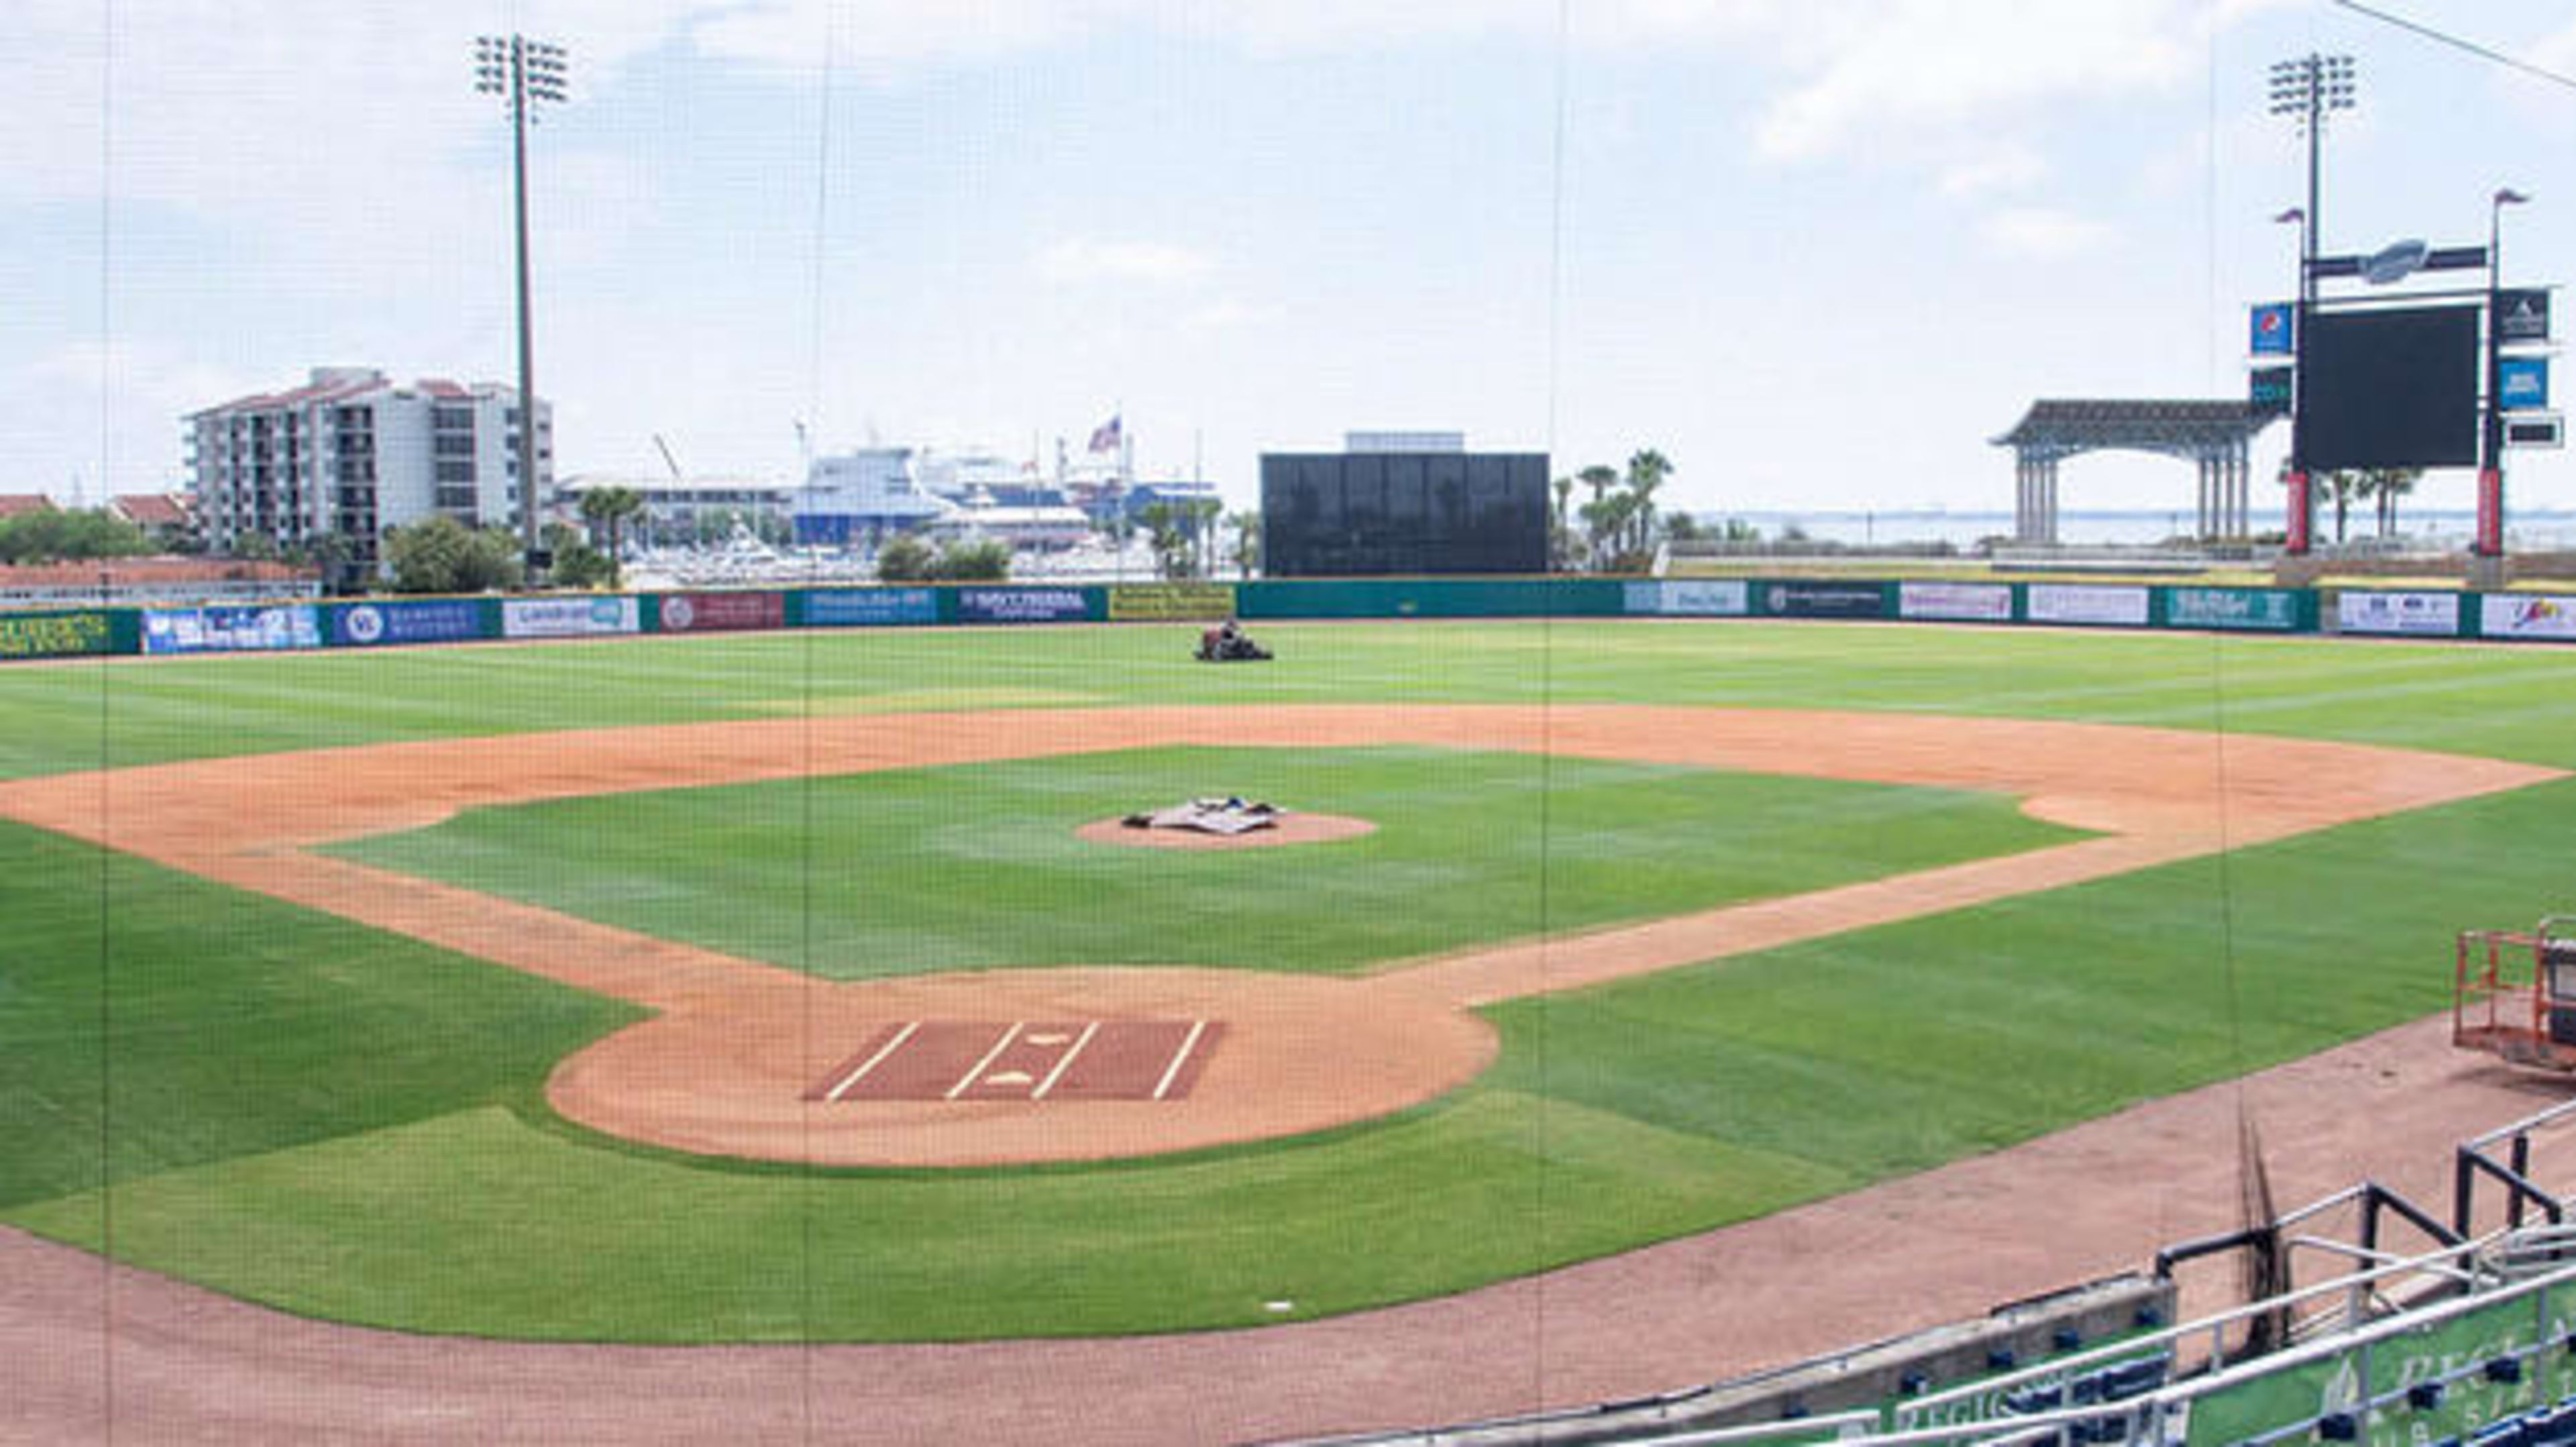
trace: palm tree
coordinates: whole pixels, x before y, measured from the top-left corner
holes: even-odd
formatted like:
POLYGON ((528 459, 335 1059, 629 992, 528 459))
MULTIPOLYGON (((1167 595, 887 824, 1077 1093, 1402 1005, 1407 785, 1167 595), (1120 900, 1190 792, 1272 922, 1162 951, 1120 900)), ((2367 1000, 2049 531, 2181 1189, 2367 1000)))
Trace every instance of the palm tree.
POLYGON ((1634 534, 1632 551, 1643 551, 1650 540, 1655 509, 1652 499, 1664 480, 1676 469, 1660 451, 1649 448, 1634 453, 1628 463, 1627 482, 1631 494, 1636 500, 1633 524, 1634 534))
POLYGON ((620 533, 623 522, 642 513, 644 508, 643 498, 633 489, 621 485, 589 489, 582 494, 579 507, 584 520, 595 528, 604 530, 606 538, 605 552, 609 563, 609 588, 613 591, 620 586, 621 562, 620 533))
POLYGON ((1609 489, 1618 485, 1620 478, 1617 470, 1604 464, 1594 464, 1583 468, 1577 476, 1577 481, 1591 490, 1593 503, 1598 504, 1609 489))
POLYGON ((2413 491, 2421 477, 2420 468, 2375 468, 2366 473, 2370 493, 2376 499, 2378 535, 2382 537, 2396 536, 2398 501, 2413 491))
POLYGON ((1236 535, 1232 556, 1239 578, 1249 579, 1251 567, 1258 558, 1262 524, 1261 514, 1257 510, 1234 513, 1227 520, 1236 535))
POLYGON ((2346 541, 2347 520, 2351 502, 2363 492, 2364 476, 2351 471, 2339 469, 2323 474, 2322 488, 2334 507, 2335 523, 2335 541, 2339 545, 2346 541))

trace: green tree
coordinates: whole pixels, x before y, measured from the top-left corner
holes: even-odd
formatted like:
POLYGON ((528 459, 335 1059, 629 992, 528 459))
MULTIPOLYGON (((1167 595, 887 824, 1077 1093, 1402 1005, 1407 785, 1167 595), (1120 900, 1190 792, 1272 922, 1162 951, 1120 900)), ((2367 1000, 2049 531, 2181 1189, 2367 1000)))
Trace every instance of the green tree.
POLYGON ((1147 531, 1156 560, 1158 574, 1167 581, 1194 577, 1192 552, 1188 520, 1184 510, 1168 502, 1159 500, 1146 505, 1138 511, 1137 520, 1147 531))
POLYGON ((2347 470, 2338 469, 2324 474, 2317 480, 2322 493, 2334 510, 2336 544, 2346 542, 2348 516, 2351 505, 2362 492, 2363 474, 2347 470))
POLYGON ((551 580, 557 586, 574 589, 614 587, 615 571, 611 559, 590 543, 580 530, 563 523, 548 523, 544 530, 545 545, 553 557, 551 580))
POLYGON ((2421 470, 2414 468, 2382 468, 2369 470, 2365 473, 2369 494, 2375 501, 2377 512, 2377 535, 2384 538, 2397 535, 2398 501, 2413 492, 2421 478, 2421 470))
POLYGON ((474 530, 443 514, 388 532, 385 551, 393 570, 395 590, 406 593, 471 593, 519 586, 525 574, 516 536, 506 530, 494 528, 474 530))
POLYGON ((1676 469, 1661 451, 1650 448, 1637 451, 1629 459, 1626 477, 1628 494, 1636 500, 1628 521, 1630 553, 1641 553, 1650 548, 1656 508, 1653 499, 1663 483, 1676 469))
POLYGON ((145 554, 154 551, 149 537, 136 527, 104 510, 44 509, 0 521, 0 563, 43 563, 145 554))
POLYGON ((608 586, 613 590, 619 586, 622 555, 621 530, 624 523, 643 514, 645 507, 643 497, 633 489, 621 485, 588 489, 583 493, 579 503, 581 516, 594 529, 594 536, 604 531, 608 586))
POLYGON ((899 534, 883 543, 876 553, 876 567, 878 580, 890 583, 930 580, 936 560, 929 546, 919 538, 910 534, 899 534))
POLYGON ((1259 562, 1262 531, 1262 516, 1257 510, 1234 513, 1228 520, 1235 537, 1231 558, 1239 578, 1249 578, 1255 565, 1259 562))
POLYGON ((999 581, 1008 577, 1012 553, 1007 544, 993 539, 977 539, 957 543, 943 548, 925 576, 937 581, 999 581))

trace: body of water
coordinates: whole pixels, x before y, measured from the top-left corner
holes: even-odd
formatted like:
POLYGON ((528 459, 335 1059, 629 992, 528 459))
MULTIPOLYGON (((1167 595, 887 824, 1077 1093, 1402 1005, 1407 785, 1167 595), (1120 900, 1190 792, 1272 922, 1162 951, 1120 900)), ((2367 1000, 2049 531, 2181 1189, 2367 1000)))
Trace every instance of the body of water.
MULTIPOLYGON (((2011 537, 2015 519, 2010 512, 1916 510, 1828 511, 1749 510, 1738 512, 1693 512, 1704 526, 1737 517, 1759 530, 1765 540, 1779 539, 1793 527, 1813 539, 1857 546, 1945 542, 1963 550, 1988 537, 2011 537)), ((2071 545, 2153 545, 2189 531, 2195 521, 2189 510, 2063 510, 2059 516, 2059 541, 2071 545)), ((2576 511, 2532 510, 2509 517, 2508 551, 2576 549, 2576 511)), ((2475 514, 2468 510, 2427 509, 2400 514, 2401 533, 2411 543, 2437 549, 2465 548, 2474 531, 2475 514)), ((2347 534, 2356 541, 2368 536, 2372 520, 2366 511, 2356 510, 2347 534)), ((2332 514, 2320 511, 2318 533, 2320 543, 2332 540, 2332 514)), ((2256 518, 2258 529, 2278 530, 2279 518, 2256 518)))

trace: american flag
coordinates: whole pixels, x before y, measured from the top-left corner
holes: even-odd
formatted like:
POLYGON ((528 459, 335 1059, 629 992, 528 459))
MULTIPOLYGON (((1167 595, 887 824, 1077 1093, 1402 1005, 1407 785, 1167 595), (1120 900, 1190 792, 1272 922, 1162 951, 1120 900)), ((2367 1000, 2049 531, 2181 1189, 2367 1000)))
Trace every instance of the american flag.
POLYGON ((1089 437, 1088 450, 1093 454, 1115 451, 1120 446, 1122 435, 1121 417, 1114 415, 1095 429, 1089 437))

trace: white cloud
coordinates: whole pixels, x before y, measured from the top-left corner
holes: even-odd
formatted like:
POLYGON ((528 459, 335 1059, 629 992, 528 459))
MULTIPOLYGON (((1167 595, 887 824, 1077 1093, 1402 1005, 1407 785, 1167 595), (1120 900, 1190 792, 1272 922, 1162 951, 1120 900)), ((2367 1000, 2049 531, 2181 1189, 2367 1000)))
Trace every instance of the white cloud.
POLYGON ((2166 88, 2197 72, 2196 42, 2205 34, 2196 7, 2181 0, 2107 0, 2103 3, 2034 5, 2022 0, 1889 0, 1846 15, 1839 34, 1809 63, 1810 74, 1767 108, 1755 131, 1758 153, 1772 160, 1803 160, 1853 148, 1892 128, 1962 130, 1991 118, 2052 102, 2113 99, 2125 94, 2166 88))
POLYGON ((1980 230, 1989 243, 2008 253, 2046 260, 2062 259, 2097 249, 2111 236, 2107 225, 2060 210, 2034 207, 2009 209, 1989 215, 1980 230))
POLYGON ((2026 145, 2015 142, 1956 164, 1943 174, 1938 185, 1942 195, 1954 198, 1970 198, 1998 192, 2024 190, 2046 177, 2047 165, 2037 152, 2026 145))
POLYGON ((1045 280, 1062 284, 1083 284, 1099 282, 1144 282, 1162 284, 1180 284, 1198 281, 1211 273, 1216 265, 1211 258, 1185 247, 1170 243, 1134 240, 1116 241, 1077 237, 1060 240, 1041 251, 1035 266, 1045 280))

